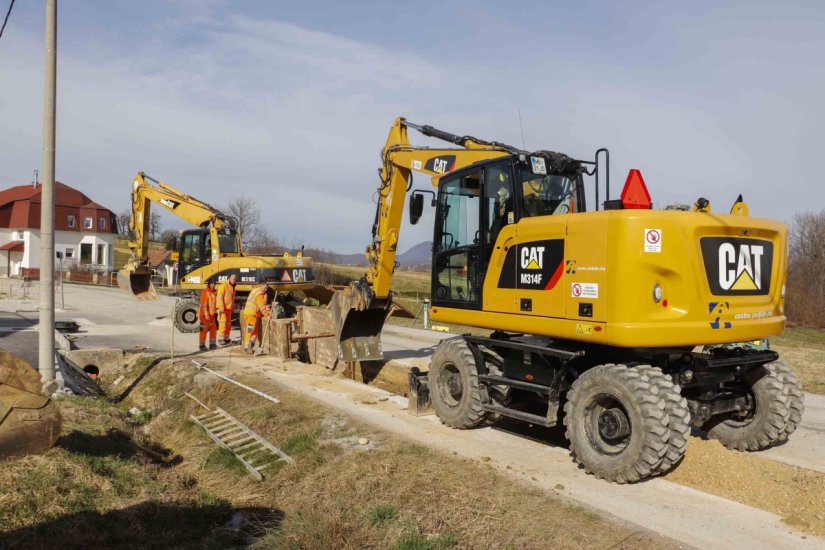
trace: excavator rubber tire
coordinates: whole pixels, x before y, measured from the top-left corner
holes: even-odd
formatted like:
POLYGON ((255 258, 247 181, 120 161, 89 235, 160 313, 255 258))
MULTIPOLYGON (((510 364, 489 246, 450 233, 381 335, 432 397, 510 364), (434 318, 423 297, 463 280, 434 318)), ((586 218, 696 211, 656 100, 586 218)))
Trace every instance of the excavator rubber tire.
POLYGON ((741 451, 757 451, 765 449, 782 440, 785 435, 790 416, 789 399, 785 386, 785 378, 774 369, 767 365, 752 370, 746 374, 746 381, 753 396, 756 409, 746 418, 740 419, 727 414, 712 418, 704 427, 710 437, 718 440, 726 447, 741 451))
POLYGON ((661 462, 654 472, 654 475, 661 475, 673 469, 684 457, 691 431, 690 424, 691 417, 687 401, 681 394, 679 386, 673 383, 672 378, 662 372, 660 368, 647 365, 637 365, 633 367, 642 372, 657 389, 659 394, 665 401, 668 417, 668 428, 670 432, 668 438, 668 448, 661 462))
POLYGON ((38 372, 26 362, 0 349, 0 458, 43 453, 53 446, 61 432, 62 420, 59 410, 53 400, 43 395, 38 372))
POLYGON ((655 473, 667 452, 670 432, 667 405, 647 376, 640 371, 618 364, 605 364, 587 370, 572 383, 564 409, 564 423, 572 457, 585 471, 601 479, 622 484, 638 481, 655 473), (622 421, 620 412, 626 417, 622 421))
POLYGON ((804 411, 804 393, 800 382, 794 371, 787 365, 783 362, 777 361, 768 365, 767 368, 779 374, 783 384, 783 391, 788 401, 789 416, 784 429, 777 442, 785 441, 794 432, 801 421, 804 411))
POLYGON ((192 298, 186 298, 179 300, 176 304, 174 314, 174 325, 180 333, 197 333, 200 327, 199 316, 200 305, 198 301, 192 298))
POLYGON ((477 426, 485 420, 486 414, 482 406, 477 369, 474 355, 462 337, 446 339, 440 343, 433 354, 428 375, 428 384, 430 391, 430 398, 437 416, 444 425, 459 429, 469 429, 477 426))

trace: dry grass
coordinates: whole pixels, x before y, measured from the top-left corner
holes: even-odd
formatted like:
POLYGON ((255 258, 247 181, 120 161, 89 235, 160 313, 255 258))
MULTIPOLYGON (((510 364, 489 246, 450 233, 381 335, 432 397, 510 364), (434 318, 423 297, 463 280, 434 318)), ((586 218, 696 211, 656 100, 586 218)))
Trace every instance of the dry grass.
POLYGON ((783 360, 793 368, 801 380, 805 390, 812 393, 825 394, 825 331, 817 329, 801 328, 787 328, 782 335, 772 338, 770 342, 772 347, 779 352, 783 360))
MULTIPOLYGON (((232 547, 251 543, 259 548, 507 548, 662 547, 668 543, 648 533, 608 521, 589 511, 499 475, 486 465, 439 454, 361 425, 258 376, 243 380, 282 399, 277 406, 194 370, 181 360, 177 365, 162 362, 149 371, 121 405, 75 398, 63 402, 71 444, 62 443, 44 456, 2 462, 0 470, 0 547, 40 547, 54 540, 84 541, 84 546, 143 547, 162 541, 166 547, 232 547), (221 406, 294 457, 297 466, 280 465, 268 471, 263 483, 254 482, 228 453, 219 450, 188 417, 204 410, 181 394, 189 390, 211 407, 221 406), (154 409, 149 423, 137 427, 127 422, 124 410, 133 406, 154 409), (240 512, 247 521, 240 529, 229 528, 226 523, 240 512), (370 440, 366 446, 357 442, 362 436, 370 440)), ((103 385, 124 373, 136 378, 150 362, 141 360, 102 369, 103 385)))

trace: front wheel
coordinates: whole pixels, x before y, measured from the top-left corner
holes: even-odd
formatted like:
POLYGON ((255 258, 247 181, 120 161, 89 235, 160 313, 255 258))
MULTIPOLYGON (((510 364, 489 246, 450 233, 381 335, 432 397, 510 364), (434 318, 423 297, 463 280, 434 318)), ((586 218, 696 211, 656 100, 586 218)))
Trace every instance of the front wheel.
POLYGON ((668 450, 669 420, 665 402, 658 392, 658 388, 640 371, 616 364, 608 364, 595 367, 583 373, 573 383, 567 395, 564 423, 572 457, 586 471, 602 479, 618 483, 635 482, 656 472, 668 450))
POLYGON ((173 322, 176 329, 183 333, 195 333, 199 331, 199 310, 200 306, 199 302, 191 298, 185 298, 178 301, 175 306, 174 317, 173 322))
POLYGON ((437 416, 446 425, 454 428, 465 429, 477 426, 485 419, 486 414, 483 409, 475 357, 466 342, 460 337, 447 340, 440 343, 433 355, 428 374, 428 385, 430 389, 430 397, 437 416))

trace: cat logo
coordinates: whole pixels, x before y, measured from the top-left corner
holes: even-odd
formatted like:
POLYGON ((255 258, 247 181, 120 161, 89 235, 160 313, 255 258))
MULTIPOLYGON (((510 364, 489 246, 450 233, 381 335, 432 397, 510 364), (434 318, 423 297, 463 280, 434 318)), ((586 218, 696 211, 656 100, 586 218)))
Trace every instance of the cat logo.
POLYGON ((761 259, 764 253, 764 247, 759 245, 740 244, 738 250, 732 243, 723 243, 719 248, 719 286, 726 290, 761 290, 761 259))
POLYGON ((768 293, 770 289, 773 254, 773 243, 768 240, 727 237, 707 237, 700 240, 709 285, 712 293, 719 296, 736 295, 763 295, 768 293))
POLYGON ((522 269, 540 270, 543 269, 545 247, 541 246, 532 246, 528 247, 521 248, 521 257, 520 261, 522 269))
POLYGON ((424 169, 430 171, 440 174, 443 174, 453 170, 456 158, 456 155, 444 155, 442 156, 434 157, 426 161, 424 169))
POLYGON ((284 270, 282 275, 280 279, 281 282, 288 283, 292 282, 292 278, 291 278, 288 270, 284 270))
POLYGON ((159 203, 173 210, 178 207, 180 203, 177 202, 169 199, 159 199, 159 203))

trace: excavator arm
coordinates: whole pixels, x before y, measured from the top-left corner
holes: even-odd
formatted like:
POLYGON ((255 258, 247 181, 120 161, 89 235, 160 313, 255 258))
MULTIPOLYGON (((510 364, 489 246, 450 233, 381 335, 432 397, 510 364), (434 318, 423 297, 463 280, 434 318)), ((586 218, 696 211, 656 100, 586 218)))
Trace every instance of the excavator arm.
POLYGON ((380 334, 392 300, 391 283, 396 264, 395 259, 406 197, 411 190, 413 171, 431 176, 434 186, 441 175, 480 161, 511 155, 527 153, 502 143, 485 141, 469 136, 459 136, 428 126, 418 126, 398 117, 391 128, 382 154, 383 164, 379 171, 380 183, 377 193, 377 209, 372 231, 372 241, 365 251, 368 264, 367 273, 360 280, 333 296, 332 309, 339 345, 339 358, 346 361, 382 359, 380 334), (462 148, 433 148, 414 146, 409 141, 408 128, 415 129, 424 135, 449 142, 462 148))
MULTIPOLYGON (((227 230, 235 230, 238 224, 234 218, 225 215, 217 209, 200 200, 182 193, 166 183, 154 179, 142 172, 138 172, 132 184, 131 201, 131 212, 129 228, 134 238, 127 244, 132 254, 123 269, 118 272, 118 284, 124 290, 133 294, 139 299, 152 299, 156 296, 151 280, 152 270, 148 263, 148 251, 151 217, 151 205, 154 203, 196 227, 210 230, 212 243, 219 243, 218 233, 227 230)), ((236 245, 235 250, 240 251, 240 243, 236 236, 236 245)))

